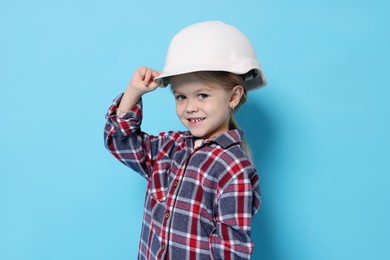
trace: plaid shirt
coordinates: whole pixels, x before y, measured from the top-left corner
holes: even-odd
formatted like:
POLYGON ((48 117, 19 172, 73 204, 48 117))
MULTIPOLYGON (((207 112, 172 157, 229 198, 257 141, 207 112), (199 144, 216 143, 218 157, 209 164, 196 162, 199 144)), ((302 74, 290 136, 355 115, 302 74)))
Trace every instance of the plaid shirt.
POLYGON ((142 119, 142 100, 121 118, 116 113, 122 96, 118 96, 108 111, 106 117, 107 121, 104 134, 106 147, 117 159, 147 179, 148 183, 146 195, 138 259, 249 259, 253 249, 253 244, 250 237, 252 216, 258 211, 260 204, 260 197, 258 175, 251 162, 245 154, 240 146, 242 135, 240 130, 231 130, 212 139, 204 140, 200 146, 194 149, 194 137, 188 132, 173 132, 161 133, 157 136, 148 135, 140 130, 140 126, 142 119))

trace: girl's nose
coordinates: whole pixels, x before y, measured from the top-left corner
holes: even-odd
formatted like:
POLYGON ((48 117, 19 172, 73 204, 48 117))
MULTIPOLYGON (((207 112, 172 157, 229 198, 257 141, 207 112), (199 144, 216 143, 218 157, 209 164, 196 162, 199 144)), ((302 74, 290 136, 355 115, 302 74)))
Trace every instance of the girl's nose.
POLYGON ((195 103, 195 102, 188 100, 186 108, 187 113, 189 113, 198 112, 199 108, 198 107, 195 103))

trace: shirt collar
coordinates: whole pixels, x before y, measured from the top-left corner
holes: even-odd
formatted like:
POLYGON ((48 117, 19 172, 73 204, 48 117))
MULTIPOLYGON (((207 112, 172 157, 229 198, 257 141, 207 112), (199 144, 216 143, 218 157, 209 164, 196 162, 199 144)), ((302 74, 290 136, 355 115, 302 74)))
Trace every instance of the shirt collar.
MULTIPOLYGON (((237 143, 241 143, 243 139, 243 131, 239 129, 233 129, 209 139, 204 140, 202 146, 207 144, 214 143, 215 143, 221 146, 222 148, 226 148, 232 145, 237 143)), ((195 139, 195 137, 188 131, 184 134, 184 138, 195 139)))

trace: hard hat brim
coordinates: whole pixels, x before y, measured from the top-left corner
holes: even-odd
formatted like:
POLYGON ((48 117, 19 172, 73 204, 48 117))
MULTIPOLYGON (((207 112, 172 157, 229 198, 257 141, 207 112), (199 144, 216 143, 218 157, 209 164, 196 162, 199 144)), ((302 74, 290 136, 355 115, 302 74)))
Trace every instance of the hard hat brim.
POLYGON ((189 67, 171 68, 166 68, 159 76, 154 79, 156 82, 161 84, 161 87, 167 87, 170 83, 170 77, 194 72, 203 71, 224 71, 229 72, 235 74, 244 76, 246 84, 246 89, 247 91, 264 87, 267 83, 265 76, 260 66, 257 62, 249 61, 247 59, 245 66, 242 66, 242 64, 236 64, 238 65, 227 70, 225 65, 219 66, 215 64, 218 64, 215 60, 212 62, 206 61, 202 64, 187 66, 189 67), (212 67, 210 64, 214 64, 212 67))

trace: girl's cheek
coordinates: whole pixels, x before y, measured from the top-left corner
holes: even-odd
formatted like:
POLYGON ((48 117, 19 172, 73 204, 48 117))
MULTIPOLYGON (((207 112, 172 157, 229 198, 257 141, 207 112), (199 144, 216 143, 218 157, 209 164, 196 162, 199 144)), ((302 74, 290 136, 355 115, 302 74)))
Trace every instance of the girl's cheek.
POLYGON ((183 109, 182 110, 182 105, 178 104, 176 104, 176 111, 177 115, 180 115, 181 114, 183 109))

